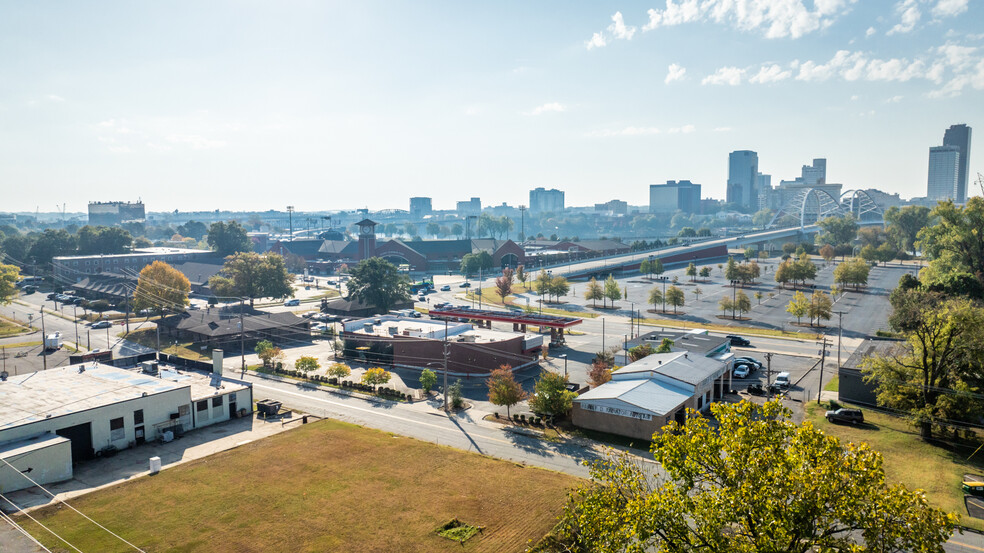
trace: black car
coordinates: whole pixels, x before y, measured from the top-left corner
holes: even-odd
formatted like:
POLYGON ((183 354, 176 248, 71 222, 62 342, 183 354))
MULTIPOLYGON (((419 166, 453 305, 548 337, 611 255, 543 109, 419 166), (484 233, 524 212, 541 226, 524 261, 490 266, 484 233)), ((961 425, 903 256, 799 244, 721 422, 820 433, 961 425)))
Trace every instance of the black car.
POLYGON ((862 411, 858 409, 853 409, 841 408, 839 409, 826 412, 825 416, 829 422, 841 422, 855 424, 864 423, 864 417, 862 411))
POLYGON ((730 340, 730 345, 735 346, 746 347, 750 346, 750 341, 747 339, 740 336, 732 335, 725 336, 730 340))

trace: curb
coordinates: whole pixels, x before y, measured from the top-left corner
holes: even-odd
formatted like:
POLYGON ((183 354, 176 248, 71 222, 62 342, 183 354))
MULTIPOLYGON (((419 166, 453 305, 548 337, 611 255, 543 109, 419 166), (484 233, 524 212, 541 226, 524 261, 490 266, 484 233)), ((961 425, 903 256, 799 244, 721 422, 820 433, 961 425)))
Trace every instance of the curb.
POLYGON ((417 401, 424 401, 418 400, 404 402, 396 401, 372 395, 367 395, 342 389, 335 388, 331 386, 321 386, 315 383, 287 378, 276 375, 261 373, 257 371, 247 371, 247 373, 263 379, 292 384, 301 386, 309 389, 326 391, 336 395, 356 398, 366 400, 384 401, 396 404, 406 404, 411 405, 417 401))

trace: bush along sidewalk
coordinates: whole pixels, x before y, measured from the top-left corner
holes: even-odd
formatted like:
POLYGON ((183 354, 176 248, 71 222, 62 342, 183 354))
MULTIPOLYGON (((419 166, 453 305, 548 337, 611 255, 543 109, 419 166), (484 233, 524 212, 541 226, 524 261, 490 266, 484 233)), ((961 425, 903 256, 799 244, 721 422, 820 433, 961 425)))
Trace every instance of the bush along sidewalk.
POLYGON ((284 369, 282 363, 278 363, 275 368, 262 370, 262 372, 279 375, 341 389, 370 395, 387 400, 413 402, 413 396, 390 387, 368 385, 363 383, 346 380, 339 381, 337 377, 330 377, 323 375, 312 375, 300 370, 284 369))

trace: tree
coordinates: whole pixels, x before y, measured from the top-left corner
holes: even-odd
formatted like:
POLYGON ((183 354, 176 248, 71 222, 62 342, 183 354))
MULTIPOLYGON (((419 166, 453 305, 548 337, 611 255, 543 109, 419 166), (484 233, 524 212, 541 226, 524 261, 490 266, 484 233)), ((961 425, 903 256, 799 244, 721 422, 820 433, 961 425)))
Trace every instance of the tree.
POLYGON ((833 247, 829 244, 824 244, 819 251, 820 256, 828 263, 832 261, 835 256, 835 251, 833 247))
POLYGON ((386 313, 396 303, 409 300, 409 284, 405 276, 400 275, 395 265, 381 258, 370 258, 361 261, 351 272, 351 277, 347 284, 349 298, 356 298, 362 303, 375 306, 379 312, 386 313))
POLYGON ((658 354, 669 353, 672 351, 672 346, 674 345, 674 341, 668 338, 662 338, 660 346, 659 345, 654 352, 658 354))
POLYGON ((206 241, 209 246, 220 255, 225 256, 233 255, 242 252, 252 252, 252 243, 248 236, 245 228, 236 221, 230 221, 226 223, 220 221, 212 224, 209 229, 206 241))
POLYGON ((459 223, 454 223, 451 227, 451 232, 454 236, 461 237, 464 232, 463 226, 459 223))
POLYGON ((307 266, 307 261, 302 256, 288 252, 283 256, 285 265, 290 272, 296 274, 303 273, 307 266))
POLYGON ((677 237, 688 238, 692 238, 697 236, 696 231, 693 227, 683 227, 678 233, 677 237))
MULTIPOLYGON (((977 398, 980 392, 979 368, 984 360, 984 313, 979 304, 967 299, 942 299, 938 294, 917 292, 906 299, 916 300, 907 306, 894 301, 897 310, 911 308, 913 312, 904 323, 906 342, 893 354, 873 356, 863 363, 867 381, 877 385, 879 404, 906 412, 919 429, 923 438, 932 438, 934 425, 947 420, 976 421, 981 416, 982 404, 977 398)), ((899 325, 898 313, 893 313, 893 323, 899 325)))
POLYGON ((819 326, 821 320, 831 320, 833 301, 829 295, 819 290, 815 290, 810 300, 808 310, 808 314, 811 320, 811 327, 815 318, 819 326))
MULTIPOLYGON (((256 298, 285 298, 294 296, 292 284, 294 279, 288 271, 283 257, 273 252, 259 254, 252 252, 240 252, 227 257, 220 274, 209 279, 209 286, 218 296, 248 298, 251 306, 256 298)), ((348 285, 350 294, 353 286, 350 280, 348 285)))
POLYGON ((719 300, 719 307, 722 311, 723 317, 729 309, 734 313, 734 303, 732 299, 728 297, 724 296, 719 300))
POLYGON ((541 270, 534 284, 534 287, 538 295, 542 296, 550 293, 552 281, 551 277, 545 270, 541 270))
POLYGON ((709 277, 711 273, 711 267, 707 266, 700 268, 700 276, 705 279, 709 277))
POLYGON ((733 316, 736 310, 738 314, 739 319, 744 312, 750 311, 751 307, 751 303, 747 294, 743 291, 738 291, 735 295, 733 310, 733 316))
POLYGON ((276 348, 273 343, 267 340, 261 340, 256 343, 254 350, 257 355, 263 363, 264 368, 269 365, 270 357, 267 357, 268 352, 276 348))
POLYGON ((452 384, 446 392, 450 398, 450 405, 452 409, 461 409, 464 405, 462 390, 462 384, 459 378, 452 384))
POLYGON ((362 383, 375 386, 385 384, 391 379, 391 373, 380 367, 372 368, 366 370, 361 379, 362 383))
POLYGON ((417 228, 415 224, 411 223, 405 223, 404 226, 404 233, 409 236, 417 236, 417 228))
POLYGON ((761 269, 755 260, 741 265, 736 268, 737 279, 741 282, 743 286, 756 280, 761 275, 761 269))
POLYGON ((763 293, 757 290, 754 294, 755 299, 756 298, 758 306, 759 305, 761 305, 761 301, 763 297, 763 293))
POLYGON ((556 276, 551 279, 550 286, 550 293, 553 294, 558 301, 560 296, 565 295, 569 292, 570 288, 568 280, 562 276, 556 276))
POLYGON ((966 273, 974 276, 980 283, 984 283, 984 243, 981 238, 984 228, 984 200, 980 197, 971 197, 963 207, 956 206, 951 201, 939 203, 931 212, 931 216, 937 223, 925 227, 919 231, 917 245, 930 260, 928 275, 935 278, 922 278, 927 283, 936 278, 949 274, 966 273))
POLYGON ((596 306, 596 299, 605 299, 603 288, 593 276, 587 285, 585 293, 585 299, 593 301, 593 306, 596 306))
POLYGON ((797 318, 797 324, 801 322, 801 317, 807 314, 809 309, 809 301, 801 291, 796 291, 787 306, 786 311, 797 318))
POLYGON ((339 379, 347 377, 351 374, 350 368, 344 364, 335 362, 330 365, 327 370, 327 376, 334 377, 339 379))
POLYGON ((510 407, 525 399, 527 395, 520 384, 515 379, 510 365, 502 365, 500 368, 492 371, 487 383, 489 391, 489 401, 495 405, 504 406, 507 408, 507 418, 510 418, 510 407))
POLYGON ((20 277, 19 269, 16 265, 0 264, 0 304, 9 304, 16 291, 16 284, 20 277))
POLYGON ((733 257, 729 257, 725 268, 724 273, 726 280, 731 281, 735 281, 739 280, 739 276, 738 267, 733 257))
POLYGON ((654 349, 651 344, 645 343, 646 344, 641 344, 631 348, 628 351, 629 358, 631 362, 635 362, 639 360, 655 353, 654 349))
POLYGON ((757 258, 757 251, 754 247, 750 246, 744 249, 743 255, 746 261, 749 261, 757 258))
POLYGON ((691 292, 695 295, 696 301, 700 302, 699 301, 699 297, 703 294, 703 290, 698 286, 691 292))
POLYGON ((45 229, 37 238, 31 246, 27 256, 34 259, 39 264, 46 264, 50 263, 53 257, 71 255, 75 253, 77 245, 76 237, 63 229, 45 229))
POLYGON ((647 259, 643 259, 645 260, 641 261, 639 270, 641 274, 648 276, 651 272, 651 262, 647 259))
POLYGON ((833 274, 834 281, 838 284, 843 285, 854 285, 856 290, 862 286, 867 284, 870 268, 868 264, 859 258, 853 258, 849 260, 841 263, 834 269, 833 274))
POLYGON ((604 293, 606 298, 612 301, 614 307, 614 302, 620 300, 622 297, 622 293, 616 281, 612 275, 609 275, 604 284, 604 293))
POLYGON ((792 280, 800 280, 804 285, 806 280, 815 280, 818 269, 817 266, 811 261, 809 255, 803 252, 796 261, 792 263, 792 280))
POLYGON ((320 364, 316 357, 309 356, 301 356, 294 362, 295 369, 304 372, 309 372, 320 368, 320 364))
POLYGON ((419 379, 421 387, 425 394, 429 393, 435 385, 437 381, 437 376, 435 372, 430 369, 424 369, 421 374, 419 379))
POLYGON ((534 387, 534 392, 529 399, 529 407, 535 414, 548 416, 552 418, 563 415, 570 411, 576 394, 566 389, 567 377, 547 371, 543 371, 534 387))
POLYGON ((686 270, 686 276, 691 277, 692 281, 695 283, 697 274, 697 267, 692 261, 688 266, 686 270))
POLYGON ((651 289, 649 294, 648 301, 654 305, 654 311, 656 310, 657 304, 663 304, 663 310, 665 313, 665 300, 662 293, 661 288, 655 287, 651 289))
POLYGON ((589 383, 594 387, 599 386, 611 380, 611 367, 601 362, 596 359, 591 365, 588 371, 587 376, 589 383))
POLYGON ((822 219, 816 224, 821 228, 822 232, 818 234, 817 243, 822 244, 831 244, 836 245, 849 244, 856 238, 859 226, 856 219, 851 215, 833 216, 822 219))
POLYGON ((674 315, 677 311, 677 307, 683 306, 685 302, 685 295, 682 289, 676 286, 670 286, 667 290, 665 296, 665 301, 674 307, 674 315))
POLYGON ((161 317, 166 310, 177 311, 182 310, 188 303, 188 295, 190 291, 190 282, 186 276, 163 261, 155 261, 141 269, 133 298, 135 310, 151 309, 157 312, 161 317))
POLYGON ((520 282, 525 289, 527 278, 528 280, 528 275, 525 270, 524 265, 518 265, 516 269, 515 274, 516 279, 520 282))
POLYGON ((929 226, 930 209, 923 206, 906 206, 900 209, 895 205, 885 211, 884 218, 886 225, 886 232, 899 248, 907 252, 915 253, 916 242, 921 229, 929 226))
POLYGON ((746 553, 766 551, 776 553, 828 552, 939 551, 958 521, 958 516, 930 507, 924 492, 886 483, 881 455, 862 442, 844 445, 807 422, 797 426, 789 420, 792 412, 775 400, 761 406, 745 401, 736 404, 712 403, 715 426, 694 410, 684 424, 672 422, 653 438, 651 453, 667 476, 654 478, 647 467, 624 454, 591 465, 592 482, 571 492, 551 550, 602 553, 652 551, 662 553, 699 551, 746 553))
POLYGON ((78 254, 83 255, 110 254, 119 254, 127 252, 132 244, 132 236, 128 231, 120 227, 93 226, 87 225, 78 230, 78 254))
POLYGON ((432 236, 437 236, 440 232, 440 225, 435 222, 429 222, 426 226, 426 233, 432 236))
POLYGON ((186 223, 177 227, 176 226, 176 231, 183 236, 194 238, 196 241, 200 240, 208 234, 209 228, 203 223, 190 220, 186 223))
POLYGON ((476 253, 470 253, 463 256, 461 263, 461 272, 466 275, 472 275, 476 274, 480 271, 485 271, 490 269, 495 265, 491 256, 488 252, 483 251, 476 253))
POLYGON ((502 270, 502 275, 496 278, 495 282, 496 292, 501 298, 503 303, 505 302, 505 298, 512 292, 513 274, 513 269, 507 267, 502 270))
POLYGON ((649 274, 654 274, 658 276, 663 274, 665 271, 662 261, 658 258, 653 258, 650 264, 650 270, 649 274))

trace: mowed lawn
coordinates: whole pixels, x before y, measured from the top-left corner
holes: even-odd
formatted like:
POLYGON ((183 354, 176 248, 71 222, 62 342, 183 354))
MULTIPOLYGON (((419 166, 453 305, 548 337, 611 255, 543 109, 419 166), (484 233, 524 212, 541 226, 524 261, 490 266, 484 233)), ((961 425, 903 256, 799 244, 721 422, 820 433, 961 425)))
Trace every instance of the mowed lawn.
MULTIPOLYGON (((325 552, 330 551, 421 552, 450 551, 501 552, 522 551, 529 540, 538 540, 554 526, 569 490, 582 481, 570 476, 520 465, 327 419, 213 456, 71 500, 73 506, 148 552, 325 552), (433 530, 454 517, 486 530, 462 545, 436 535, 433 530)), ((32 514, 83 552, 124 552, 133 550, 66 508, 51 507, 32 514)), ((66 551, 68 547, 22 516, 19 521, 53 551, 66 551)))
POLYGON ((807 406, 807 419, 827 434, 838 438, 843 442, 866 442, 873 449, 882 454, 886 479, 890 482, 900 482, 910 489, 923 489, 931 505, 961 515, 961 524, 984 531, 984 521, 969 517, 965 508, 961 484, 965 473, 984 474, 984 449, 974 454, 974 448, 933 445, 922 440, 912 424, 903 419, 864 409, 865 424, 857 426, 828 423, 824 418, 825 407, 812 403, 807 406))

